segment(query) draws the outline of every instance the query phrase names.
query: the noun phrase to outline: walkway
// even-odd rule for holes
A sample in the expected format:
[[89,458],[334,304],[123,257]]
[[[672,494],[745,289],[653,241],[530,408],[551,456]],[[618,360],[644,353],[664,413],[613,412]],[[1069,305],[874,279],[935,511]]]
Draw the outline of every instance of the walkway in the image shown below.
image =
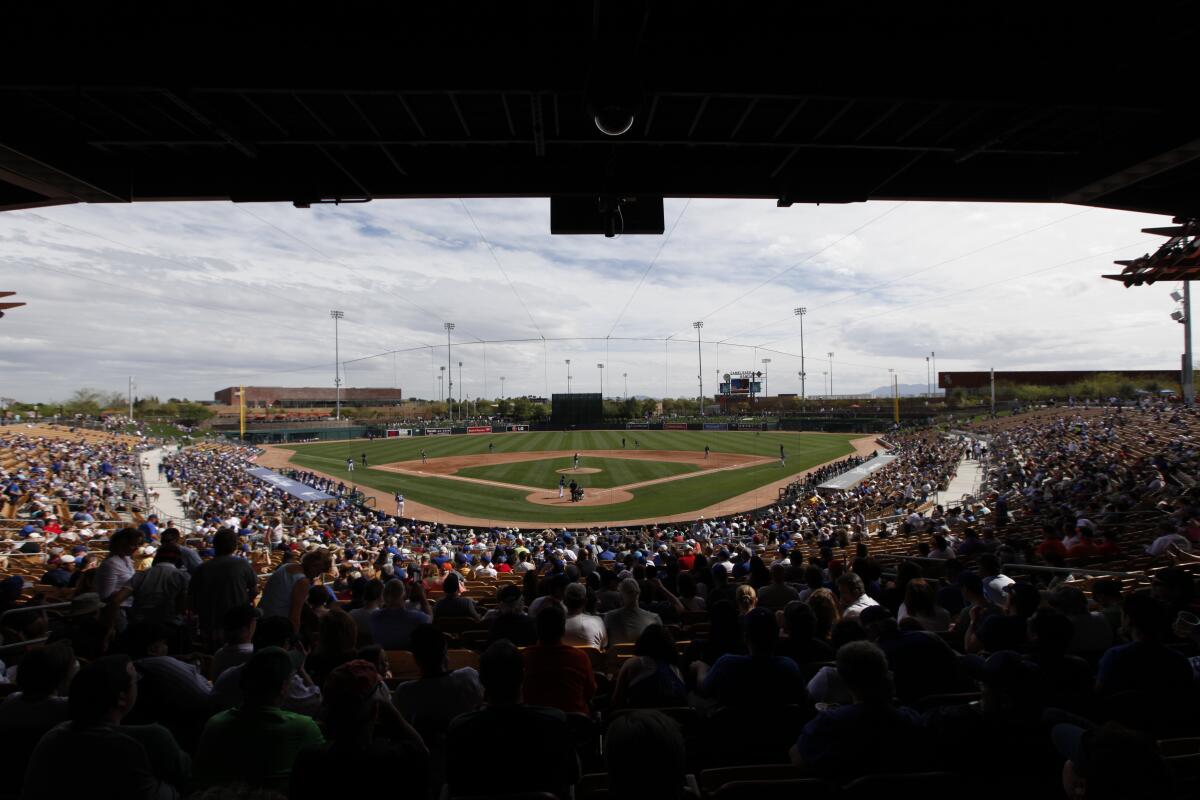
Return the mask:
[[960,501],[964,495],[973,495],[978,491],[982,475],[981,462],[969,458],[965,458],[958,464],[957,473],[951,481],[948,490],[940,494],[940,501],[946,505]]
[[[151,510],[159,515],[161,527],[173,526],[185,532],[191,532],[191,521],[187,518],[178,493],[166,480],[165,475],[160,475],[158,468],[165,453],[178,451],[178,445],[169,445],[158,448],[141,453],[142,472],[147,491],[151,493]],[[153,495],[155,491],[159,494],[156,499]]]

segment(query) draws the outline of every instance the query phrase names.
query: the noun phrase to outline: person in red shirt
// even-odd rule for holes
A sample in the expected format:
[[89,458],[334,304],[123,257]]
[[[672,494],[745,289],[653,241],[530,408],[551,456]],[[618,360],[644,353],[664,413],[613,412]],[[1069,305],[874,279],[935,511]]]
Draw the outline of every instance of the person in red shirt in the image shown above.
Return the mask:
[[495,568],[498,573],[511,573],[513,568],[507,563],[507,559],[505,556],[501,556],[495,559]]
[[1044,527],[1044,539],[1038,546],[1035,551],[1037,555],[1045,559],[1049,556],[1056,556],[1061,559],[1067,558],[1067,549],[1063,543],[1061,532],[1048,525]]
[[566,611],[558,603],[549,603],[542,608],[536,619],[538,643],[524,650],[523,697],[525,704],[555,708],[567,713],[590,714],[589,703],[597,688],[593,671],[587,654],[576,648],[562,644],[566,621]]

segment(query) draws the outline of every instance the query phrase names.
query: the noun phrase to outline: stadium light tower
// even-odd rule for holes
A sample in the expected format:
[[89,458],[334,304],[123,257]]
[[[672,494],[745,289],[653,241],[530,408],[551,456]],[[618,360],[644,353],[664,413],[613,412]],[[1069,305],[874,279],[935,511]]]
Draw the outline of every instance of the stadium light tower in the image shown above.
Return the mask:
[[769,398],[769,365],[773,359],[764,357],[761,361],[764,367],[764,397]]
[[623,375],[624,381],[624,398],[627,402],[628,398],[628,385],[627,383],[628,373],[624,371]]
[[344,312],[339,310],[330,310],[330,316],[334,319],[335,325],[335,382],[336,408],[335,419],[340,420],[340,388],[342,382],[339,371],[340,357],[339,338],[338,321],[344,317]]
[[807,313],[806,307],[796,307],[794,310],[794,315],[800,318],[801,368],[799,374],[801,385],[801,389],[802,407],[806,397],[806,390],[805,383],[806,377],[803,320]]
[[462,394],[463,390],[462,385],[462,370],[463,362],[459,361],[458,364],[460,380],[459,385],[459,394],[458,403],[460,407],[459,411],[461,417]]
[[[451,351],[451,331],[455,329],[455,324],[451,322],[445,322],[444,325],[447,335],[447,360],[448,382],[446,394],[446,399],[449,403],[453,396],[453,377]],[[451,416],[451,422],[454,419],[453,406],[450,406]]]
[[597,367],[600,372],[600,378],[601,398],[603,402],[604,390],[604,363],[597,363]]
[[701,334],[700,332],[704,325],[704,321],[697,321],[692,324],[697,331],[698,369],[699,393],[699,406],[700,416],[704,417],[704,404],[702,354],[701,341]]
[[444,396],[443,392],[446,367],[440,365],[438,378],[439,384],[439,402],[444,401]]
[[828,376],[828,371],[822,371],[823,379],[823,387],[827,396],[829,395]]
[[570,369],[571,359],[565,359],[565,361],[567,372],[567,393],[569,397],[571,393],[571,378]]
[[930,357],[925,357],[927,369],[927,392],[926,397],[928,398],[932,395],[931,384],[930,361]]
[[832,398],[833,392],[833,362],[834,352],[829,352],[827,353],[829,360],[829,393]]

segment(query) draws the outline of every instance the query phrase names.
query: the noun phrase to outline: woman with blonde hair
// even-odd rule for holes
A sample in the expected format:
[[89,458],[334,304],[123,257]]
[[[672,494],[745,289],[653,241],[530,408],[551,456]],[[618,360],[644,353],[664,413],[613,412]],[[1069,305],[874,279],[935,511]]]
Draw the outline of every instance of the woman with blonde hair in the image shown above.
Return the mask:
[[735,604],[738,610],[739,616],[744,616],[755,608],[757,604],[757,594],[754,588],[748,584],[742,584],[737,586],[735,593]]

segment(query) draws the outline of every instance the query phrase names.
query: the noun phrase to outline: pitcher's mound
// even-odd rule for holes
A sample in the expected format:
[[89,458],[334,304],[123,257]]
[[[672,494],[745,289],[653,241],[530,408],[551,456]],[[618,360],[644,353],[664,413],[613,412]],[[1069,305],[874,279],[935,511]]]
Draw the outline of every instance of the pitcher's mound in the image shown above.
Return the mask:
[[597,468],[592,468],[582,467],[580,468],[565,468],[556,470],[557,473],[568,475],[574,475],[591,474],[601,472],[601,470]]

